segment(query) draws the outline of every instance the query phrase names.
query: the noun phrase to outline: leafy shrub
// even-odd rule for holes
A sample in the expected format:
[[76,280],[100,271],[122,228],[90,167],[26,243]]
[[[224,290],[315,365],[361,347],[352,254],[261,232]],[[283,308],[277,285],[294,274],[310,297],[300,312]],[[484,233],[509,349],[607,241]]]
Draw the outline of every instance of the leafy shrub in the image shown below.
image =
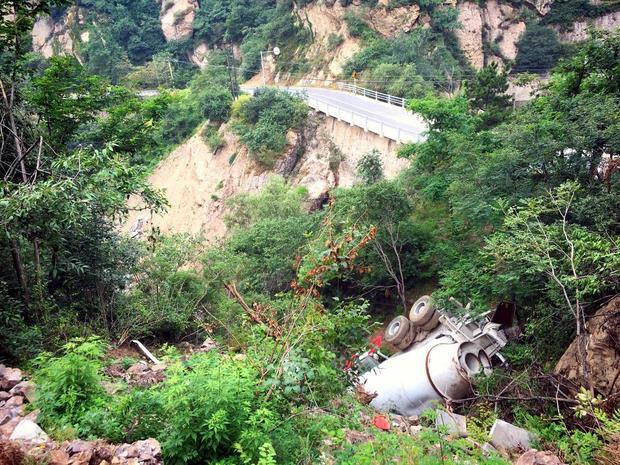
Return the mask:
[[331,32],[333,33],[330,33],[327,39],[327,48],[329,51],[333,51],[337,48],[343,43],[344,39],[341,35]]
[[202,121],[202,114],[195,101],[190,98],[187,93],[180,93],[175,96],[164,117],[162,127],[162,135],[163,139],[175,143],[179,143],[191,135],[193,132]]
[[198,109],[200,110],[203,117],[213,122],[224,122],[230,117],[230,109],[232,101],[232,97],[229,89],[218,85],[213,85],[203,89],[196,96]]
[[216,354],[206,354],[193,357],[189,362],[190,371],[180,364],[174,365],[168,369],[169,376],[162,393],[165,404],[165,412],[169,419],[163,446],[166,461],[182,464],[192,464],[203,463],[230,455],[234,450],[234,444],[238,442],[247,422],[251,418],[253,401],[258,379],[257,374],[248,363],[239,362],[229,359],[219,359]]
[[264,166],[272,167],[277,157],[281,154],[287,143],[286,135],[289,129],[300,129],[308,115],[308,108],[301,98],[285,91],[273,88],[261,88],[256,91],[254,97],[246,100],[235,106],[234,111],[236,118],[234,129],[242,141],[250,150],[251,157]]
[[180,235],[168,237],[156,242],[150,254],[146,255],[140,263],[139,273],[135,277],[135,282],[130,292],[126,293],[120,301],[116,310],[113,329],[114,333],[126,337],[141,337],[148,336],[175,340],[195,329],[197,315],[196,310],[207,297],[200,274],[193,270],[188,269],[188,265],[194,261],[199,252],[199,242]]
[[356,165],[357,175],[364,182],[367,184],[372,184],[383,178],[383,165],[381,160],[379,150],[374,149],[361,156]]
[[36,370],[34,377],[37,388],[37,398],[34,406],[41,410],[41,420],[44,426],[55,428],[77,427],[90,409],[100,407],[105,403],[107,396],[101,385],[102,379],[100,373],[102,365],[101,359],[105,347],[99,338],[90,338],[85,340],[76,340],[63,345],[61,356],[53,356],[48,353],[41,354],[35,361]]
[[531,21],[527,23],[526,30],[519,41],[518,46],[518,51],[513,71],[517,73],[530,72],[541,74],[548,70],[564,55],[565,51],[562,45],[558,40],[556,32],[535,22]]
[[344,19],[347,25],[350,35],[354,37],[358,38],[366,42],[370,42],[378,37],[377,33],[362,19],[354,13],[347,11],[344,16]]
[[203,139],[207,144],[213,153],[217,152],[221,148],[225,145],[225,140],[219,132],[217,127],[210,126],[206,126],[203,131],[202,136]]

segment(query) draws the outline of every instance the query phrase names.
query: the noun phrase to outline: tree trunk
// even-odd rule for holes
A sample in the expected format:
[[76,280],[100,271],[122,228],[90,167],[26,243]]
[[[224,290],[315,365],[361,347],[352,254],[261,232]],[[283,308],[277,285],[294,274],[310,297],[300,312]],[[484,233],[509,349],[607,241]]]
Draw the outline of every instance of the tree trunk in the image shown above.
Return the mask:
[[21,291],[22,299],[27,308],[30,303],[30,296],[23,267],[21,259],[20,249],[19,245],[16,240],[11,240],[11,252],[16,275]]

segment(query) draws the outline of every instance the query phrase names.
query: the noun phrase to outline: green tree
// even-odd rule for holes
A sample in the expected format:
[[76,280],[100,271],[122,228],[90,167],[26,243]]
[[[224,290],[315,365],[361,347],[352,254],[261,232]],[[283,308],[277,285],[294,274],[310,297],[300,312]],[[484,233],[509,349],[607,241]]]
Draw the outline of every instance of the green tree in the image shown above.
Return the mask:
[[482,124],[486,127],[492,127],[504,120],[508,113],[509,108],[512,106],[512,97],[506,93],[508,86],[507,74],[505,70],[499,72],[497,63],[492,63],[476,73],[474,78],[466,83],[465,92],[465,96],[471,109],[475,112],[482,111]]
[[365,184],[372,184],[382,179],[384,175],[383,172],[383,164],[378,150],[374,149],[361,156],[356,165],[357,175]]
[[34,77],[25,91],[25,97],[42,119],[47,129],[48,143],[58,150],[62,148],[67,141],[73,137],[80,126],[94,120],[98,112],[102,110],[106,103],[106,95],[109,87],[105,80],[100,77],[91,75],[72,57],[59,56],[50,58],[49,66],[39,75]]

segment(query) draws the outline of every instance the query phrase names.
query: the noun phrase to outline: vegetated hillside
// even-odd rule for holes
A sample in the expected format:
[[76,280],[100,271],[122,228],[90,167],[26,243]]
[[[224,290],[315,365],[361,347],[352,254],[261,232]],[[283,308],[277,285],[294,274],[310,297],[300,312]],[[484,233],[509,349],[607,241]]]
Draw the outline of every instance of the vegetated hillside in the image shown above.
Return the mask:
[[[27,386],[14,390],[22,375],[0,366],[0,457],[28,463],[23,454],[43,454],[53,448],[88,456],[84,440],[97,438],[125,446],[99,445],[109,459],[118,452],[129,463],[161,456],[170,464],[349,464],[382,463],[503,464],[515,458],[481,448],[495,419],[507,420],[538,435],[535,446],[557,456],[542,455],[547,461],[576,465],[613,464],[618,458],[618,360],[617,315],[620,286],[620,180],[618,167],[620,123],[620,33],[595,32],[557,64],[548,84],[531,102],[516,108],[508,91],[508,75],[497,65],[485,66],[449,96],[438,87],[432,74],[458,60],[433,26],[391,39],[377,36],[357,16],[349,19],[366,45],[347,66],[361,66],[359,74],[375,72],[385,65],[405,69],[400,53],[430,52],[418,60],[419,79],[401,79],[404,90],[429,85],[421,98],[410,98],[406,105],[429,123],[427,140],[397,148],[404,167],[392,178],[387,158],[367,148],[349,151],[333,127],[313,116],[302,99],[275,88],[258,89],[254,96],[237,96],[228,73],[226,53],[210,53],[210,67],[185,75],[173,68],[171,81],[183,78],[183,85],[146,100],[70,56],[35,57],[24,38],[52,1],[0,2],[0,190],[0,358],[28,370],[37,391],[31,415],[52,439],[36,446],[24,439],[25,431],[41,433],[23,418]],[[410,420],[369,409],[367,392],[355,388],[351,358],[367,349],[387,319],[405,313],[415,297],[430,290],[435,306],[459,314],[450,296],[470,304],[470,313],[479,315],[503,300],[516,303],[519,338],[502,350],[507,362],[496,366],[492,375],[473,379],[471,399],[448,401],[441,407],[468,415],[468,438],[453,438],[435,424],[433,410]],[[164,223],[136,241],[117,230],[134,205],[157,214],[167,209],[166,195],[150,186],[148,177],[181,179],[184,156],[194,163],[185,177],[205,176],[204,198],[238,178],[244,188],[225,200],[227,235],[215,243],[191,234],[166,235]],[[227,3],[220,16],[205,18],[223,34],[241,34],[242,51],[277,33],[304,34],[274,9],[253,3],[242,8]],[[313,183],[303,183],[294,170],[315,164],[334,174],[334,187],[310,208]],[[124,344],[133,339],[144,341],[166,365],[136,366],[135,354]],[[248,190],[253,175],[295,162],[287,181],[274,177],[259,191]],[[312,137],[322,126],[342,153]],[[182,210],[184,193],[176,191],[170,209]],[[308,134],[298,161],[291,149]],[[530,451],[519,463],[536,462],[541,457]],[[138,71],[157,70],[164,59]],[[238,27],[260,19],[254,30]],[[354,169],[335,166],[356,160]],[[345,181],[355,171],[356,185]]]
[[[228,50],[231,65],[241,66],[240,74],[248,78],[260,71],[260,52],[278,45],[282,51],[275,64],[280,80],[330,84],[334,78],[350,79],[353,71],[370,87],[400,95],[420,96],[431,87],[449,93],[484,65],[495,62],[508,66],[515,73],[545,74],[558,59],[565,54],[569,43],[585,39],[585,25],[611,30],[619,26],[616,3],[592,4],[585,0],[503,2],[495,0],[484,2],[420,2],[393,0],[388,1],[281,3],[208,0],[176,0],[131,2],[120,0],[110,2],[83,0],[72,6],[54,10],[52,16],[39,18],[33,30],[33,47],[48,57],[55,53],[69,53],[78,57],[95,73],[107,75],[117,82],[129,74],[128,82],[147,87],[185,83],[193,66],[206,66],[209,50]],[[169,62],[178,74],[170,79]]]

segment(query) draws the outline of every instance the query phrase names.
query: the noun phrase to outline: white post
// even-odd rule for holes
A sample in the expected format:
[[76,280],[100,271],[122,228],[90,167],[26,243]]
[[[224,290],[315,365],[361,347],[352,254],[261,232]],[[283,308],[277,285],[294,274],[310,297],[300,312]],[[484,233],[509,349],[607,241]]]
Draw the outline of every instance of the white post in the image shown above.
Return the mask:
[[350,125],[353,126],[354,124],[354,113],[355,112],[351,111],[351,116]]
[[401,129],[399,128],[397,128],[397,143],[400,143],[401,141]]
[[364,131],[367,132],[368,130],[368,117],[365,117],[364,126]]
[[380,124],[380,136],[383,137],[384,137],[384,124],[382,121]]

